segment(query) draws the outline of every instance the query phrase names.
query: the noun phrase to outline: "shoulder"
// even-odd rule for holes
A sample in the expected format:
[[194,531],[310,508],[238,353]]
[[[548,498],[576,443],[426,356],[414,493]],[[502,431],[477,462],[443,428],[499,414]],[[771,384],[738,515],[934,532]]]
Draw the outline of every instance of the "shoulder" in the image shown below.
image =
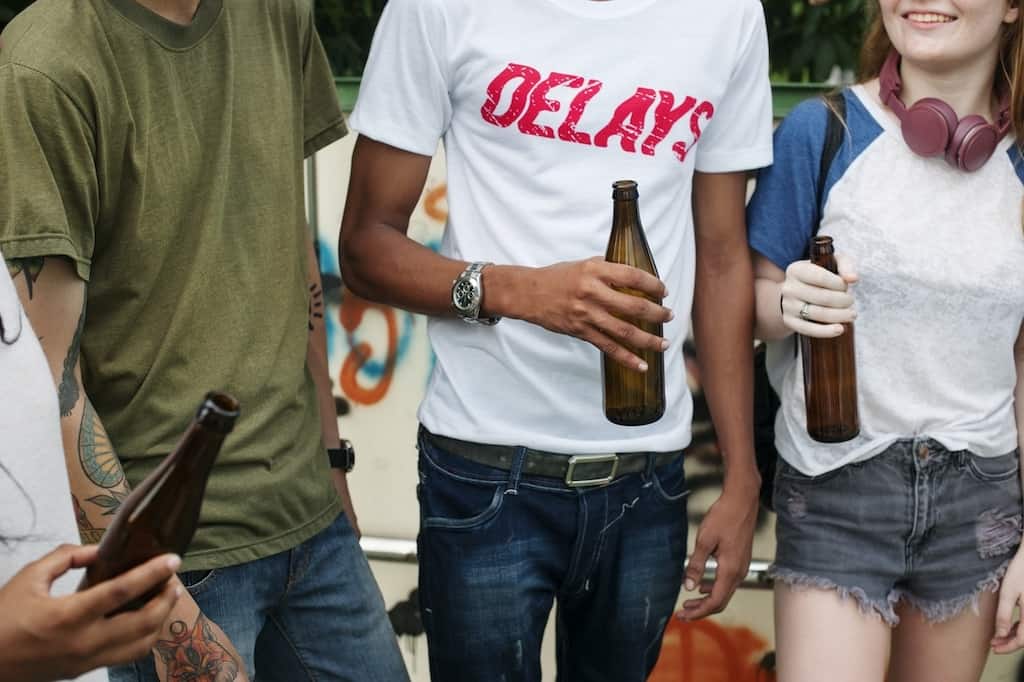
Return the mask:
[[726,21],[733,30],[746,37],[753,33],[765,32],[765,17],[764,8],[761,0],[716,0],[714,11],[714,16],[721,20]]
[[98,65],[105,61],[105,54],[108,50],[104,30],[91,3],[86,0],[37,0],[8,24],[0,38],[0,69],[18,79],[51,84],[73,100],[80,107],[103,76]]
[[824,98],[820,97],[812,97],[801,102],[791,110],[780,123],[775,134],[775,147],[794,148],[809,150],[821,147],[830,114],[829,108]]

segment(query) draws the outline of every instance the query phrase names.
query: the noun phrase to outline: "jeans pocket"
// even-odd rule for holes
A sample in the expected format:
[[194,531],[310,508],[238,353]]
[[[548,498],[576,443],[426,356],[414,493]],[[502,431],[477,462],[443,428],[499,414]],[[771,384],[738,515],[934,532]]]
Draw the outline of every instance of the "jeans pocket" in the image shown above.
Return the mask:
[[1004,455],[993,457],[982,457],[969,452],[965,453],[968,471],[977,480],[981,482],[998,482],[1007,480],[1016,476],[1019,471],[1019,455],[1018,450]]
[[217,574],[216,568],[207,570],[197,570],[181,572],[178,576],[190,595],[194,597],[209,589]]
[[682,456],[675,460],[656,469],[652,478],[653,487],[658,499],[667,504],[675,504],[686,498],[690,492],[686,484],[685,470]]
[[417,490],[420,506],[421,526],[425,529],[429,528],[468,531],[480,529],[497,517],[504,503],[506,483],[502,481],[479,479],[449,470],[443,463],[443,453],[420,447],[420,481]]

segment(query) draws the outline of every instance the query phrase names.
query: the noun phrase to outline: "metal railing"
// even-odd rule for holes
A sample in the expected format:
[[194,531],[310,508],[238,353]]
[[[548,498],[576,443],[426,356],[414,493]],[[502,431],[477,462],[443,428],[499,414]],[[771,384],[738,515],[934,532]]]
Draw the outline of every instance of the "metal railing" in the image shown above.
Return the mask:
[[[360,543],[364,552],[370,560],[398,563],[415,564],[417,560],[416,542],[411,540],[363,536]],[[751,563],[747,574],[740,587],[751,589],[771,589],[773,584],[767,573],[770,562],[758,559],[754,559]],[[717,564],[713,558],[706,563],[704,581],[713,581]]]

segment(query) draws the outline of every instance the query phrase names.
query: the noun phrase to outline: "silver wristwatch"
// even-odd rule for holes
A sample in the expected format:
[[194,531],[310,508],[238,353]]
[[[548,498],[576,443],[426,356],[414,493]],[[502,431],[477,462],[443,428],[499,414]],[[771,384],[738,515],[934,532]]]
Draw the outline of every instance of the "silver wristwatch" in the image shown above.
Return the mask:
[[495,325],[501,317],[480,317],[480,309],[483,298],[483,290],[481,274],[484,268],[491,264],[487,262],[473,262],[453,281],[452,290],[452,304],[457,314],[466,322],[476,324]]

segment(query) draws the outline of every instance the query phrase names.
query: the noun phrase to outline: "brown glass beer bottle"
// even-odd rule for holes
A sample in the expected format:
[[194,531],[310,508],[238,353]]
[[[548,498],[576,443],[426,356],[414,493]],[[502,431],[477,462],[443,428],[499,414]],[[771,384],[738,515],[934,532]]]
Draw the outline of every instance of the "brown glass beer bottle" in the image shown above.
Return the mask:
[[[109,579],[156,556],[166,553],[184,555],[197,527],[207,480],[225,437],[232,429],[239,412],[238,402],[226,393],[210,392],[203,400],[191,424],[173,451],[127,496],[99,544],[97,560],[88,567],[80,585],[81,590]],[[155,591],[127,604],[118,611],[138,609],[154,596]]]
[[[630,349],[648,365],[648,371],[642,372],[627,368],[603,354],[604,409],[607,419],[616,424],[630,426],[645,425],[656,421],[663,416],[665,408],[665,390],[663,352],[645,349]],[[659,276],[639,216],[637,182],[630,180],[621,180],[613,184],[613,212],[612,227],[605,257],[606,261],[629,265]],[[663,324],[622,317],[625,320],[658,337],[663,336]],[[617,287],[617,290],[636,296],[641,296],[660,304],[660,300],[654,299],[639,291]]]
[[[844,323],[844,333],[834,338],[812,338],[800,335],[808,434],[816,441],[833,443],[850,440],[859,434],[859,424],[853,323]],[[812,239],[810,255],[811,262],[838,275],[832,237],[817,236]]]

